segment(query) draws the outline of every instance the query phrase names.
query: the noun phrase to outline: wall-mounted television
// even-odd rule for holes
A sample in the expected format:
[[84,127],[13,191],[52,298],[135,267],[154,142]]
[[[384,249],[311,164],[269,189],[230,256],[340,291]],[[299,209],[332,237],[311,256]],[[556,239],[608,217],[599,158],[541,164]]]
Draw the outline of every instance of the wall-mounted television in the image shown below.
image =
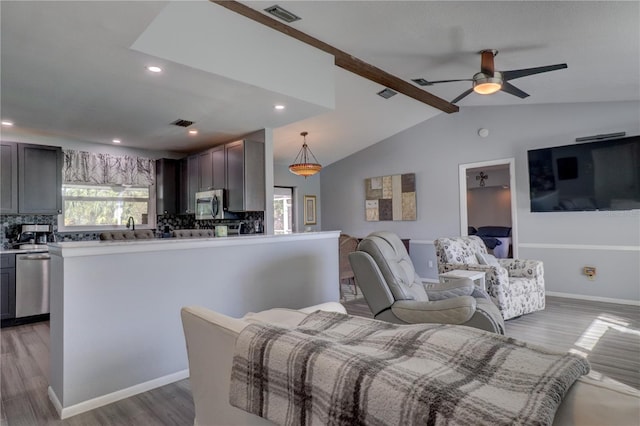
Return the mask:
[[640,136],[626,137],[538,149],[528,151],[529,180],[531,207],[532,212],[619,210],[640,209]]

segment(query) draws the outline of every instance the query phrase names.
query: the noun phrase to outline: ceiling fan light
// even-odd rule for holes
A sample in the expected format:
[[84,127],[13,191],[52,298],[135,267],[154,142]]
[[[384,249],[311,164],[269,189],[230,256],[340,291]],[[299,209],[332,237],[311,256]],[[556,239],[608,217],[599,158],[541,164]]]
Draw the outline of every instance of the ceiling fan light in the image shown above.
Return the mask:
[[498,72],[492,77],[482,74],[474,76],[473,83],[473,89],[476,93],[485,95],[492,94],[500,90],[502,86],[502,79]]
[[473,89],[476,93],[485,95],[492,94],[500,90],[501,89],[501,85],[500,83],[490,82],[486,82],[484,83],[478,83],[474,84],[474,88]]

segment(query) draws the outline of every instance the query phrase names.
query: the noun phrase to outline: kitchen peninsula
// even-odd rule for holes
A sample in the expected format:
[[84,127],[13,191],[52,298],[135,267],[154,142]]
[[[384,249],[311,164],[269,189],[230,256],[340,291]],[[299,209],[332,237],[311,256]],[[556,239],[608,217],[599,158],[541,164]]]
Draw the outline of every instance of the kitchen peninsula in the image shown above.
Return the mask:
[[338,272],[338,231],[280,235],[255,235],[194,239],[167,239],[132,241],[104,241],[64,242],[51,244],[51,355],[49,396],[63,419],[141,392],[188,377],[188,363],[180,316],[180,307],[197,304],[237,318],[248,312],[278,307],[298,308],[339,299]]

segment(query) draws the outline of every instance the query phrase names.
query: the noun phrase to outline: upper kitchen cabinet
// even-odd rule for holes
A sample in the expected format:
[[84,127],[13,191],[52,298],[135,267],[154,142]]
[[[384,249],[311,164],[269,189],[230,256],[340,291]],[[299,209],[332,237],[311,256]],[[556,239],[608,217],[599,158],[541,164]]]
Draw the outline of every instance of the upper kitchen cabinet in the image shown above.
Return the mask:
[[182,159],[180,165],[180,213],[193,214],[195,211],[195,193],[199,191],[199,182],[200,178],[199,169],[199,155],[195,154]]
[[225,149],[224,145],[220,145],[198,154],[199,162],[198,161],[199,173],[199,190],[204,191],[212,189],[222,189],[226,187]]
[[225,148],[227,171],[228,211],[265,211],[265,172],[264,143],[247,140],[242,140],[226,144]]
[[62,170],[63,156],[61,147],[25,144],[18,144],[18,212],[24,214],[58,214],[62,212]]
[[10,214],[14,214],[18,213],[18,176],[17,172],[18,166],[18,152],[17,143],[7,142],[0,142],[0,172],[1,176],[0,187],[0,213]]
[[179,161],[171,159],[160,159],[156,161],[156,208],[157,214],[174,214],[178,213],[178,195]]
[[199,185],[199,191],[203,191],[213,189],[213,176],[212,155],[211,150],[207,150],[198,154]]
[[220,145],[211,149],[212,171],[212,185],[214,189],[223,189],[227,187],[226,176],[226,154],[224,145]]

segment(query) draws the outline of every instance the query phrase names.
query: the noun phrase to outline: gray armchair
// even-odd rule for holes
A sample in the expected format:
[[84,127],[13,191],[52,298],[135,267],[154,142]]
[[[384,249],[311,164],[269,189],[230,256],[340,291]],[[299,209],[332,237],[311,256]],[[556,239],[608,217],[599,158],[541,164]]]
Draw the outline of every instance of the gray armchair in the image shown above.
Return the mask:
[[395,233],[381,231],[373,233],[361,241],[356,252],[349,253],[349,260],[352,266],[356,280],[375,319],[401,324],[434,323],[464,325],[502,334],[504,334],[504,322],[497,308],[482,289],[477,288],[470,279],[458,280],[443,284],[424,284],[416,274],[412,262],[402,241]]

